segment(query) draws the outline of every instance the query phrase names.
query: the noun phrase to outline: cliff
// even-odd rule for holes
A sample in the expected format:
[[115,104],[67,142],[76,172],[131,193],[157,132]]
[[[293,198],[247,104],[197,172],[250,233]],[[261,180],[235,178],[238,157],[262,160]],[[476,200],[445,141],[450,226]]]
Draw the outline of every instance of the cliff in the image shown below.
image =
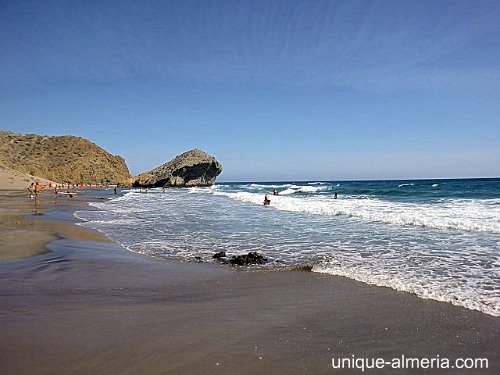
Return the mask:
[[112,155],[95,144],[84,138],[72,136],[50,136],[30,134],[22,134],[0,131],[0,164],[7,168],[37,176],[61,183],[99,183],[103,182],[114,183],[121,183],[126,181],[131,177],[124,159],[120,156]]
[[194,149],[177,156],[172,160],[148,172],[141,174],[131,179],[132,185],[138,187],[154,187],[167,186],[178,187],[201,186],[210,186],[214,184],[216,178],[222,171],[222,165],[213,157],[201,150]]

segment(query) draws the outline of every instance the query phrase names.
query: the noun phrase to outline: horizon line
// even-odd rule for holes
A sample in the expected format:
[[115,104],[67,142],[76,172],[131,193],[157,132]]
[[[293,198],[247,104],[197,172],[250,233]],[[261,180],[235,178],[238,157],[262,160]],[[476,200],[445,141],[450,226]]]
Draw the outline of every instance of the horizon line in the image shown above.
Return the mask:
[[390,181],[417,181],[440,180],[455,180],[490,179],[500,179],[500,177],[449,177],[451,178],[443,177],[436,178],[406,178],[372,179],[329,179],[325,180],[319,179],[307,180],[309,179],[285,180],[236,180],[228,181],[230,180],[216,181],[217,182],[232,183],[253,183],[257,182],[262,183],[293,182],[364,182],[371,181],[375,182]]

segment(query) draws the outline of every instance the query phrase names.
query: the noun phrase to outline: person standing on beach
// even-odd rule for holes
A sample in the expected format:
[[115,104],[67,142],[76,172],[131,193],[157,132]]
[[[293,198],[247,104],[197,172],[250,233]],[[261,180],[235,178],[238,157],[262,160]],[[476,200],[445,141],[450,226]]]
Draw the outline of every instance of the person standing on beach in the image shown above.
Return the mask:
[[31,183],[29,187],[27,189],[30,195],[30,199],[32,199],[34,196],[34,183]]
[[35,184],[34,188],[35,198],[36,199],[38,198],[39,190],[41,190],[41,184],[37,181]]
[[114,192],[115,196],[117,193],[117,189],[118,188],[114,187]]

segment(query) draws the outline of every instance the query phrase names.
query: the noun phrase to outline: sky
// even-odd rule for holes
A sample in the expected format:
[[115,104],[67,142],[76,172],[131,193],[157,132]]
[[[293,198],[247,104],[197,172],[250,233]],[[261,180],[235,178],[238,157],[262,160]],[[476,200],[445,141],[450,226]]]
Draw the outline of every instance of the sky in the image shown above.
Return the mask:
[[215,156],[225,166],[220,181],[330,180],[481,177],[500,177],[500,1],[275,1],[271,0],[251,1],[0,1],[0,129],[21,133],[82,136],[125,158],[132,175],[147,171],[190,149],[199,148]]

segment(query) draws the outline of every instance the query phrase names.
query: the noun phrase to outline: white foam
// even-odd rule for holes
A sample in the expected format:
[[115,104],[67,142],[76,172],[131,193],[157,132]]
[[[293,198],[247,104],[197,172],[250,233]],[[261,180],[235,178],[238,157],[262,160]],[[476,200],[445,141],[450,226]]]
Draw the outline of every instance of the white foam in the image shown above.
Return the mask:
[[[372,285],[387,287],[400,291],[412,293],[421,298],[447,302],[459,306],[496,316],[500,316],[500,293],[494,288],[486,289],[482,277],[475,279],[471,274],[466,277],[448,276],[443,278],[440,274],[433,277],[428,273],[433,273],[437,268],[427,269],[422,273],[420,268],[412,269],[405,264],[401,264],[397,272],[393,263],[390,267],[385,268],[383,264],[367,261],[351,255],[351,259],[344,261],[333,260],[313,267],[312,271],[346,277]],[[479,274],[485,272],[479,269]]]
[[322,187],[318,187],[304,186],[302,187],[298,187],[300,188],[296,189],[297,192],[310,193],[314,193],[325,189]]
[[323,186],[302,186],[292,185],[286,189],[279,192],[278,191],[279,195],[289,195],[297,193],[318,193],[320,192],[329,190],[329,187]]
[[298,188],[298,186],[297,185],[289,184],[290,183],[284,184],[264,184],[250,183],[252,184],[248,185],[250,188],[265,189],[269,189],[288,188],[292,187],[294,188]]
[[[436,229],[483,232],[500,233],[500,208],[498,204],[498,199],[483,200],[461,199],[446,199],[439,203],[426,203],[393,202],[372,198],[363,198],[345,197],[341,199],[334,199],[330,196],[294,197],[285,196],[293,194],[298,191],[290,188],[271,198],[271,207],[280,210],[318,215],[335,216],[342,215],[359,219],[366,222],[380,222],[402,226],[412,226],[432,228]],[[237,200],[262,205],[263,199],[261,194],[246,192],[229,193],[225,192],[216,192],[215,195],[224,195]]]
[[212,192],[216,190],[218,188],[214,186],[209,186],[211,187],[192,187],[188,188],[188,193],[190,194],[203,193]]

